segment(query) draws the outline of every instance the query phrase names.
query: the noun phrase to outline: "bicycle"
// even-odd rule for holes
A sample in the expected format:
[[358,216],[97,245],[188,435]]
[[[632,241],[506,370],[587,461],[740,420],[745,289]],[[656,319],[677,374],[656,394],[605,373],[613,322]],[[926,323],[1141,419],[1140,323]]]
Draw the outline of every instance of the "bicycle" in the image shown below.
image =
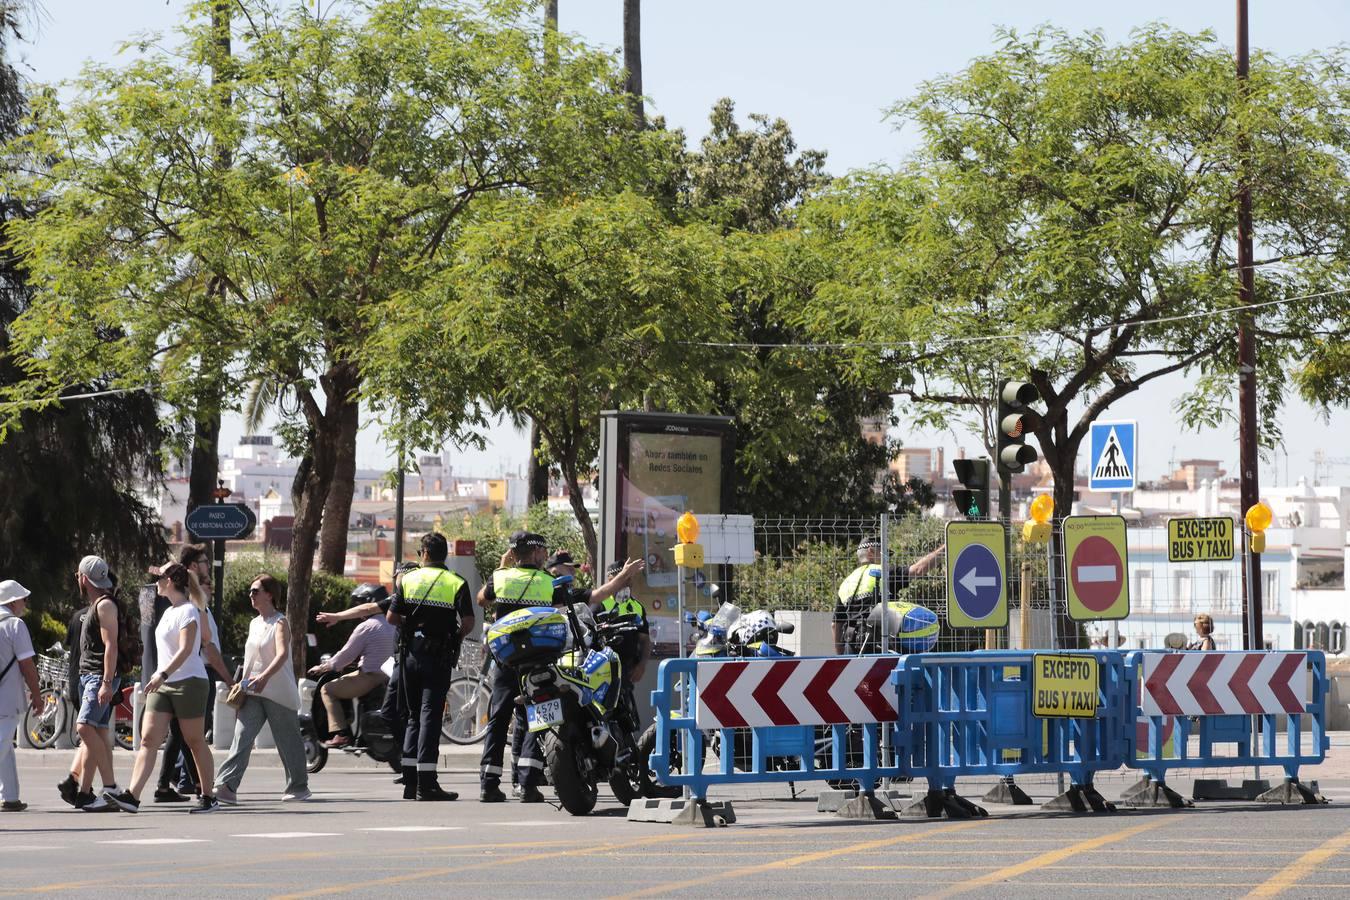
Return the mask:
[[35,715],[31,709],[26,711],[23,724],[23,733],[29,745],[36,749],[47,749],[54,745],[61,734],[66,732],[71,722],[71,703],[66,695],[65,686],[68,676],[67,668],[69,653],[58,644],[49,649],[49,653],[36,656],[43,710]]
[[448,689],[442,726],[442,738],[457,745],[469,745],[482,741],[487,731],[491,686],[488,676],[491,660],[482,643],[466,641],[462,647],[460,659]]

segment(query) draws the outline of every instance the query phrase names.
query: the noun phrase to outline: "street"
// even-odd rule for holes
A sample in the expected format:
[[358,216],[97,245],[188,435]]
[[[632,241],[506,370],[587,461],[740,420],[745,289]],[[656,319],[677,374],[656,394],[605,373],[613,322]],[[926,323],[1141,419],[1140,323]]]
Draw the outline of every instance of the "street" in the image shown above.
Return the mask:
[[[990,805],[990,819],[848,822],[816,811],[813,785],[798,800],[765,792],[717,793],[713,799],[734,798],[738,822],[716,831],[626,822],[623,808],[605,795],[593,816],[579,820],[549,805],[479,804],[471,755],[455,753],[441,783],[465,797],[456,803],[416,804],[398,799],[389,771],[345,758],[313,778],[314,801],[295,805],[280,803],[282,772],[263,752],[244,780],[240,806],[206,816],[188,815],[184,806],[144,805],[140,814],[85,814],[64,807],[54,795],[60,769],[56,755],[27,753],[20,772],[29,811],[0,816],[0,851],[5,877],[0,894],[60,893],[67,896],[106,896],[195,897],[437,896],[493,897],[808,896],[859,894],[898,896],[1045,896],[1048,888],[1114,896],[1122,891],[1152,896],[1313,895],[1350,891],[1350,778],[1335,748],[1332,761],[1307,773],[1334,802],[1315,808],[1213,802],[1182,810],[1122,810],[1112,815],[1069,815]],[[1099,783],[1110,800],[1129,783],[1121,772]],[[1023,784],[1039,803],[1054,792],[1052,780]],[[118,753],[119,772],[124,778],[129,756]],[[973,784],[962,791],[976,800],[983,789]],[[1190,783],[1180,778],[1173,785],[1188,794]]]

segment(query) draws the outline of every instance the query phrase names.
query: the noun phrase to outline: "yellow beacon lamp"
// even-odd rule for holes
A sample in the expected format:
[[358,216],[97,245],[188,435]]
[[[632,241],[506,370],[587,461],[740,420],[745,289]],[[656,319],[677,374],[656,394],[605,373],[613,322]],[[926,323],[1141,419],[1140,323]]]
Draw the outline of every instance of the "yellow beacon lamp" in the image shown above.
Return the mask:
[[1054,507],[1053,499],[1047,494],[1040,494],[1032,502],[1030,506],[1031,520],[1023,524],[1022,538],[1025,543],[1034,544],[1047,543],[1051,535],[1051,527],[1050,522],[1053,515]]
[[1266,544],[1265,532],[1273,522],[1273,513],[1269,505],[1264,501],[1260,501],[1248,509],[1245,515],[1245,523],[1250,533],[1249,548],[1252,553],[1260,553],[1264,552]]
[[676,565],[682,568],[701,568],[704,563],[703,548],[697,541],[700,531],[698,520],[692,512],[686,511],[677,519],[676,530],[680,543],[674,547],[674,556]]

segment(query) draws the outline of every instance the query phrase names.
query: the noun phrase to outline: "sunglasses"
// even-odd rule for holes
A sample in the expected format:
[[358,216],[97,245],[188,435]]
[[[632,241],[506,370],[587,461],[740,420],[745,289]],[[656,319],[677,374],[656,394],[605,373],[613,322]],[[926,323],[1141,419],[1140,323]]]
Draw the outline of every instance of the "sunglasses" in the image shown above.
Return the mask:
[[248,595],[251,596],[266,593],[265,589],[253,587],[248,590]]

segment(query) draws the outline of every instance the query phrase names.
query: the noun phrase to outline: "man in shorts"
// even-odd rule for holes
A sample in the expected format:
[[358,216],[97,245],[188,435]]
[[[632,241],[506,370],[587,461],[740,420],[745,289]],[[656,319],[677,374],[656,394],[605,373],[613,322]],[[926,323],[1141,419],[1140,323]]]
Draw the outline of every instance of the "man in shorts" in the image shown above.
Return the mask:
[[99,773],[106,791],[117,792],[109,731],[120,687],[117,671],[118,659],[118,609],[112,594],[113,583],[106,561],[96,556],[86,556],[80,562],[77,575],[80,592],[89,604],[80,637],[80,706],[77,718],[77,732],[81,738],[84,755],[79,787],[74,806],[91,812],[116,811],[116,807],[93,795],[92,783],[95,770]]

